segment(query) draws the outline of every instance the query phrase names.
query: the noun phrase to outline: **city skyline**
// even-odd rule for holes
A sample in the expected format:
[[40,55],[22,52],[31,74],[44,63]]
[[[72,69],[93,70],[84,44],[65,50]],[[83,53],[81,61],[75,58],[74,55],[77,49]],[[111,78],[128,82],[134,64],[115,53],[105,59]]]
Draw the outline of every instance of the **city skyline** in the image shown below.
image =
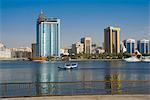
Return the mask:
[[23,0],[21,1],[17,0],[11,1],[13,0],[5,0],[1,1],[1,5],[0,32],[1,41],[8,47],[17,47],[30,46],[31,48],[31,43],[35,43],[36,39],[35,37],[36,33],[35,24],[37,19],[37,15],[38,15],[41,9],[42,9],[47,17],[57,17],[61,19],[61,30],[60,34],[61,40],[61,47],[71,46],[71,44],[75,42],[82,37],[88,36],[92,37],[94,43],[98,43],[102,46],[104,35],[104,28],[108,26],[121,27],[121,40],[129,38],[133,38],[137,40],[150,37],[149,28],[149,0],[121,0],[112,1],[114,0],[105,0],[100,1],[96,0],[71,0],[73,1],[65,0],[60,1],[54,0],[43,0],[39,1],[31,0]]

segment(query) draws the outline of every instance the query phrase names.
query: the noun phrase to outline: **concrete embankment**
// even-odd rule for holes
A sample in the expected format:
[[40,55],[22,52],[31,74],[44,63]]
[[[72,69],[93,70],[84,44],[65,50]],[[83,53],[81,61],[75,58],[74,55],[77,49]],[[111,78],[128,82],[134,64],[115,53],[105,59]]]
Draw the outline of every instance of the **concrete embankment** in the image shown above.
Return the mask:
[[150,95],[77,95],[75,96],[51,96],[37,97],[24,97],[10,98],[3,98],[0,100],[150,100]]
[[27,58],[0,58],[0,61],[12,61],[25,60],[30,60]]

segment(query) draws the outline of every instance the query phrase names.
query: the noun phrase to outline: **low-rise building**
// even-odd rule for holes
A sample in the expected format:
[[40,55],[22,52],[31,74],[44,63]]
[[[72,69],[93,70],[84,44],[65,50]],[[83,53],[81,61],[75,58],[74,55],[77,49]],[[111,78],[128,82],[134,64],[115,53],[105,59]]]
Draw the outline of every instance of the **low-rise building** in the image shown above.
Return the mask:
[[84,51],[84,45],[82,43],[78,42],[74,44],[72,44],[72,53],[77,54],[82,54]]
[[60,54],[63,55],[69,55],[68,49],[67,48],[63,48],[61,49],[60,50]]
[[2,43],[0,43],[0,58],[11,58],[11,53],[10,49],[6,48],[6,46]]
[[97,53],[96,52],[97,45],[96,44],[92,44],[91,48],[92,46],[92,50],[91,53],[93,54]]
[[103,50],[102,47],[98,47],[95,49],[96,53],[97,54],[101,54],[105,52],[104,48]]
[[31,58],[31,52],[32,52],[31,48],[27,47],[26,48],[20,47],[22,48],[13,48],[9,49],[11,50],[11,57],[14,58]]
[[11,51],[8,49],[7,49],[3,51],[0,51],[0,58],[11,58]]

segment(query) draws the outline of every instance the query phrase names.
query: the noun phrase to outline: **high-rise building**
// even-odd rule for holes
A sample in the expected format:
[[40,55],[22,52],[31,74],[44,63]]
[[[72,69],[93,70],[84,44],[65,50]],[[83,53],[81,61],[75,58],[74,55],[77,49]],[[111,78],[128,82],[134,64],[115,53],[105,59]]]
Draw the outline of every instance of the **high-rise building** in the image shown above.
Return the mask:
[[37,35],[36,40],[37,46],[36,50],[37,48],[37,52],[36,52],[38,57],[56,56],[60,56],[60,19],[54,18],[45,18],[44,14],[42,13],[44,12],[41,12],[38,18],[37,23]]
[[127,39],[126,42],[126,46],[127,52],[131,54],[135,52],[135,43],[136,43],[134,39]]
[[109,26],[109,28],[108,26],[105,30],[104,28],[104,46],[105,52],[110,53],[120,53],[120,28],[117,28]]
[[84,48],[83,50],[84,45],[82,43],[78,42],[74,44],[72,44],[72,53],[78,54],[81,53],[82,55]]
[[150,47],[148,46],[150,46],[149,42],[150,44],[149,40],[143,39],[139,40],[137,42],[137,48],[139,52],[143,54],[147,54],[150,53]]
[[85,44],[84,45],[84,53],[91,54],[92,49],[91,45],[92,47],[92,41],[91,37],[83,37],[85,38],[81,38],[81,43]]

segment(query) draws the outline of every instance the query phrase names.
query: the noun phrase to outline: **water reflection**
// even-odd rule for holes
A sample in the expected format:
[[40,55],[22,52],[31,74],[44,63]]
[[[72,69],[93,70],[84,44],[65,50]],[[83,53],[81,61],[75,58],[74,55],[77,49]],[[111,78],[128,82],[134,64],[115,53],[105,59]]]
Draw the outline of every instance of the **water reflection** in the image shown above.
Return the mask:
[[37,87],[37,95],[41,95],[54,94],[55,90],[55,85],[51,83],[45,83],[48,82],[54,82],[55,80],[55,73],[56,73],[53,68],[54,68],[54,64],[52,64],[41,62],[39,65],[38,69],[37,70],[37,84],[38,82]]
[[114,94],[118,93],[116,94],[121,93],[121,85],[122,87],[120,80],[121,82],[121,72],[119,70],[115,70],[115,71],[111,68],[117,68],[122,66],[122,62],[121,64],[118,60],[118,62],[110,61],[112,62],[108,63],[108,69],[105,69],[105,82],[106,80],[105,85],[106,93],[109,94]]
[[118,73],[113,73],[115,72],[111,73],[111,72],[105,75],[105,82],[106,80],[105,85],[106,93],[109,94],[117,94],[121,93],[121,85],[122,87],[120,80],[120,74]]

